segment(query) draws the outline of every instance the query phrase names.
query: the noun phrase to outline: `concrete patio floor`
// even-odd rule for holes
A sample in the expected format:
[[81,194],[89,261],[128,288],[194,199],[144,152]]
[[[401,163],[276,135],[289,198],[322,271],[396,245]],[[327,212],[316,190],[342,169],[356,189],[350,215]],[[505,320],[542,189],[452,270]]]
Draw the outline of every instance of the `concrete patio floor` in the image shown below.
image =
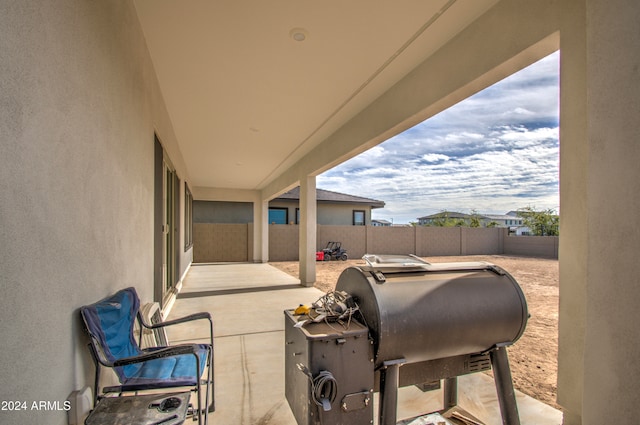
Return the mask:
[[[315,302],[322,294],[318,289],[299,286],[298,280],[267,264],[208,264],[192,266],[185,277],[182,289],[167,319],[177,318],[194,312],[207,311],[212,314],[214,322],[215,381],[216,410],[210,417],[209,424],[260,425],[297,425],[285,397],[284,358],[284,310]],[[459,377],[459,406],[488,425],[502,425],[494,383],[490,377],[482,373]],[[423,393],[415,387],[406,387],[399,390],[398,420],[432,412],[442,408],[442,390]],[[562,424],[562,413],[554,408],[518,392],[517,401],[522,425]],[[208,332],[206,325],[196,323],[167,329],[170,343],[203,341]]]

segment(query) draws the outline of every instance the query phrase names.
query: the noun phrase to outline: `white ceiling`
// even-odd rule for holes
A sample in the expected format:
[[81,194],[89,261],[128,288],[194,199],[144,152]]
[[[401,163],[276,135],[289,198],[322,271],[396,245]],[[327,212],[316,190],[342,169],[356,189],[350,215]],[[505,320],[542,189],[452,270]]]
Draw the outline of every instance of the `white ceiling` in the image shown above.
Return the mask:
[[[134,0],[163,95],[191,181],[194,186],[240,189],[261,189],[278,176],[494,4],[498,0],[321,0]],[[290,36],[294,27],[306,30],[306,39],[300,43]]]

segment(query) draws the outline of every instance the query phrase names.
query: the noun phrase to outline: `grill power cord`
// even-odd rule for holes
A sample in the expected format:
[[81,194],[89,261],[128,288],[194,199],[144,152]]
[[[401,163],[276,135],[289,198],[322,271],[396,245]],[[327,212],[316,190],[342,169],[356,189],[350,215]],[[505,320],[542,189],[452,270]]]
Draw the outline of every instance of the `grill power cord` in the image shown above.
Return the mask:
[[333,375],[328,371],[320,371],[318,375],[314,378],[308,368],[301,363],[297,364],[298,369],[308,377],[311,383],[312,394],[312,398],[315,404],[324,411],[326,412],[331,410],[331,404],[335,401],[337,394],[337,382]]
[[318,323],[323,322],[333,329],[336,330],[330,323],[339,323],[345,329],[349,329],[352,316],[359,311],[359,307],[351,296],[345,292],[341,291],[331,291],[322,296],[309,307],[301,305],[295,310],[300,314],[304,314],[309,318],[305,320],[300,320],[293,326],[299,328],[304,326],[309,323]]

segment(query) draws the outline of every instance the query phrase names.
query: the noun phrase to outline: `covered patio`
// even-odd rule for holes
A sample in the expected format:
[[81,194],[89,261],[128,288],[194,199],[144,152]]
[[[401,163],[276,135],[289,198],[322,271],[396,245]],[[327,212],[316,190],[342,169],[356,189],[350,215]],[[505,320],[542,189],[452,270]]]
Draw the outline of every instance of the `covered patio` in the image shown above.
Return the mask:
[[[286,411],[281,404],[255,408],[282,380],[265,376],[266,386],[251,392],[242,383],[263,373],[242,359],[260,360],[260,337],[275,347],[266,364],[273,365],[280,354],[274,339],[282,333],[281,309],[316,295],[290,281],[271,282],[277,289],[256,291],[252,282],[210,288],[209,282],[182,282],[193,261],[192,201],[250,202],[253,207],[249,262],[269,262],[268,201],[300,184],[299,283],[311,287],[316,279],[316,176],[406,130],[555,51],[560,50],[560,279],[558,397],[565,425],[635,424],[640,381],[638,354],[640,227],[625,217],[640,209],[640,93],[639,2],[630,0],[409,0],[401,2],[273,0],[212,1],[144,0],[3,0],[0,4],[0,270],[4,296],[0,297],[0,400],[47,401],[55,407],[91,385],[94,371],[78,308],[133,285],[144,303],[157,301],[166,315],[190,308],[212,310],[218,322],[220,356],[219,373],[242,373],[218,382],[243,409],[229,415],[248,422]],[[0,410],[0,423],[68,424],[67,410]],[[211,306],[195,305],[205,299]]]
[[[316,288],[300,286],[298,280],[268,264],[200,264],[192,266],[184,279],[183,289],[173,308],[169,320],[197,311],[209,311],[214,319],[215,341],[216,410],[211,417],[211,423],[247,425],[263,424],[297,425],[285,397],[284,346],[284,310],[315,302],[323,293]],[[459,406],[488,425],[501,425],[502,421],[493,379],[483,372],[459,377]],[[407,419],[442,409],[442,390],[423,392],[414,386],[401,388],[399,397],[398,420]],[[522,425],[562,425],[562,412],[517,391],[517,401]],[[168,335],[171,342],[197,342],[207,331],[206,326],[190,325]]]

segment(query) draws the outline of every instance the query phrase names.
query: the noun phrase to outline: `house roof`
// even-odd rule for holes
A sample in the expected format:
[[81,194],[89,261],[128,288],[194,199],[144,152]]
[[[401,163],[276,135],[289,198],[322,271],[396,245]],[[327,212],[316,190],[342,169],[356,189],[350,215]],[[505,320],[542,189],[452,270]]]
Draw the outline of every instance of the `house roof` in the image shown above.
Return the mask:
[[[458,212],[447,211],[443,211],[438,213],[423,217],[419,217],[418,220],[422,220],[437,219],[445,217],[449,218],[458,219],[471,219],[474,215],[467,214]],[[512,212],[505,215],[487,214],[475,214],[475,218],[477,217],[481,219],[502,220],[506,220],[513,219],[517,216],[509,214]]]
[[437,219],[445,217],[449,218],[458,219],[456,218],[464,219],[471,218],[472,216],[468,214],[457,212],[447,211],[443,211],[438,213],[426,216],[420,217],[417,219],[420,220]]
[[[336,192],[320,189],[316,189],[316,197],[318,202],[331,203],[344,203],[370,205],[373,208],[381,208],[386,205],[383,201],[362,197]],[[274,199],[281,200],[294,200],[298,201],[300,198],[300,188],[299,186],[281,195]]]

